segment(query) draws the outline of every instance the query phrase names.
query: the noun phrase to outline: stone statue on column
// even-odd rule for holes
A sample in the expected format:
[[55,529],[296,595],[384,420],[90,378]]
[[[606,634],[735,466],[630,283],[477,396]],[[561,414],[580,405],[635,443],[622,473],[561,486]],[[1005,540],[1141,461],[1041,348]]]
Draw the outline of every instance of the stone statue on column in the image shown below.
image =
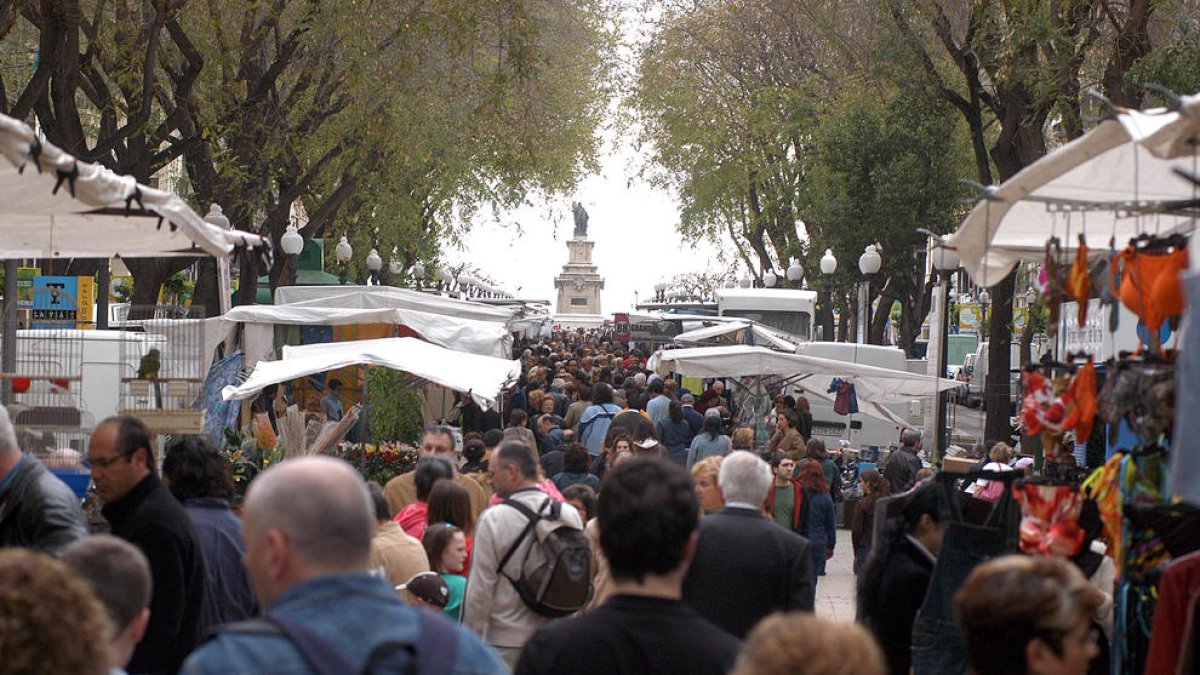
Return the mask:
[[573,202],[572,207],[575,227],[574,230],[574,236],[577,238],[586,238],[589,216],[585,208],[578,202]]

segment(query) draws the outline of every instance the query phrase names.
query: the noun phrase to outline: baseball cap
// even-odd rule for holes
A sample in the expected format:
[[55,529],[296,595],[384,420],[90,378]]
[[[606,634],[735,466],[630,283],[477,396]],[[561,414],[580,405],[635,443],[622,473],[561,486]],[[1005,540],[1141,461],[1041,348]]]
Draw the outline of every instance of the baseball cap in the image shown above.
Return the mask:
[[406,583],[395,586],[396,590],[407,590],[420,599],[439,608],[444,608],[449,599],[449,590],[446,581],[437,572],[427,571],[418,573],[411,578]]

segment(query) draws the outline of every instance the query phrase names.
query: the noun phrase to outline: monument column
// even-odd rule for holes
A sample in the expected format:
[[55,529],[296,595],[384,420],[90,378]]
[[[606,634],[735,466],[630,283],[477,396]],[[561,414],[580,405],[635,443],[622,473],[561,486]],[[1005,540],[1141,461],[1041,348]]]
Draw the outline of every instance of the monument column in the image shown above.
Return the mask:
[[575,227],[572,237],[567,243],[569,253],[568,262],[564,265],[562,273],[555,278],[555,286],[557,290],[556,314],[576,316],[582,318],[602,320],[602,314],[600,292],[604,286],[604,280],[598,273],[597,268],[592,262],[592,251],[594,243],[587,238],[588,214],[579,203],[574,203],[573,208]]

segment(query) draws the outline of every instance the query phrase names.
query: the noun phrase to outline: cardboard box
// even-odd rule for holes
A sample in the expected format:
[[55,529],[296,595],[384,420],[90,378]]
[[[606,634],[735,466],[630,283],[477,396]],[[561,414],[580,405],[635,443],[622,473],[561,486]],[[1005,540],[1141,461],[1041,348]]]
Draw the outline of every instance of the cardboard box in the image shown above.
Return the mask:
[[943,471],[950,473],[966,473],[970,471],[979,463],[978,459],[955,457],[947,457],[943,459]]

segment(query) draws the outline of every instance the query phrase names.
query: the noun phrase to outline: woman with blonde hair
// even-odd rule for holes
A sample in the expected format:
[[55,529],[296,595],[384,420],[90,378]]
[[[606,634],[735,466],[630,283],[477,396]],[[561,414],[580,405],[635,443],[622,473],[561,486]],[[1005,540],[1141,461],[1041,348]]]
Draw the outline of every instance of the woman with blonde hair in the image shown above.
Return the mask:
[[708,457],[695,463],[691,468],[691,472],[695,485],[695,490],[703,513],[707,514],[724,507],[724,498],[718,483],[718,475],[723,456],[718,455]]
[[787,613],[775,613],[762,620],[749,635],[736,662],[732,675],[881,675],[886,673],[882,651],[871,635],[858,624],[834,622],[806,612],[795,611]]
[[743,450],[752,451],[754,434],[750,427],[742,426],[733,430],[731,438],[731,442],[732,450]]
[[[1012,471],[1013,469],[1008,463],[1013,455],[1012,449],[1008,444],[1001,442],[996,442],[989,452],[989,462],[982,467],[983,471],[1000,472]],[[991,501],[997,501],[1002,495],[1006,484],[1002,481],[994,481],[981,478],[974,483],[968,491],[972,493],[975,498]]]

